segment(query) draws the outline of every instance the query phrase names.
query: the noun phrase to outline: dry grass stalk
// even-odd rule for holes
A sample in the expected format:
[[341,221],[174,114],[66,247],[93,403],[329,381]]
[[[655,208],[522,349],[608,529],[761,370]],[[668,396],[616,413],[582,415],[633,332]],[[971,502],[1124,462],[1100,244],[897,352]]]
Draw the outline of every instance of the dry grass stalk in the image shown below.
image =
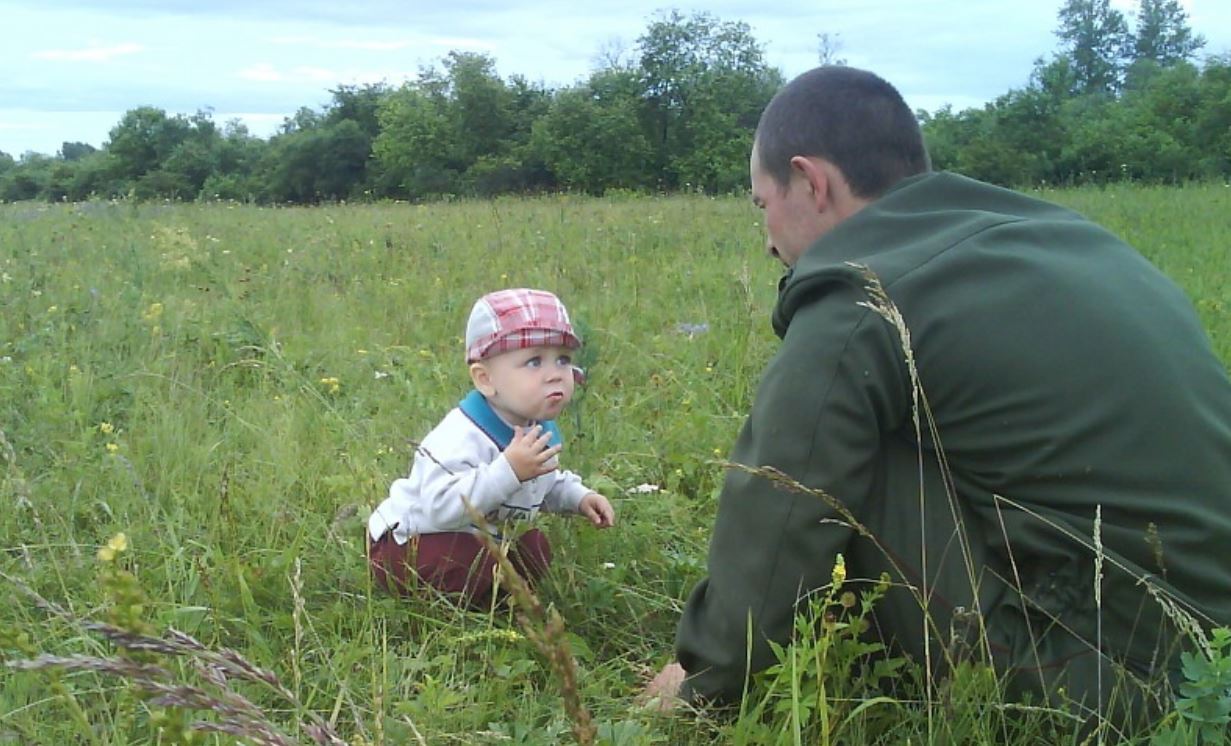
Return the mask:
[[[1093,541],[1095,553],[1094,574],[1094,592],[1096,612],[1096,646],[1099,650],[1103,650],[1102,635],[1102,616],[1101,611],[1103,568],[1104,556],[1101,533],[1102,522],[1101,511],[1101,504],[1097,505],[1093,529]],[[1101,724],[1106,722],[1102,709],[1104,700],[1103,691],[1103,667],[1099,665],[1096,676],[1096,688],[1100,711],[1098,715],[1098,722]],[[1102,746],[1104,739],[1104,728],[1098,727],[1097,732],[1098,745]]]
[[[910,591],[922,608],[927,609],[925,597],[918,587],[906,582],[907,575],[892,553],[887,550],[872,531],[855,517],[853,513],[839,500],[824,490],[806,486],[780,470],[770,466],[754,467],[732,462],[718,461],[723,467],[742,471],[763,478],[783,490],[807,495],[818,498],[837,513],[842,522],[873,543],[891,565],[896,573],[902,580],[901,585]],[[931,626],[933,634],[940,635],[939,629],[930,615],[925,613],[926,622]]]
[[526,581],[521,576],[489,532],[489,522],[463,497],[466,509],[475,525],[481,528],[475,534],[490,554],[496,559],[502,578],[515,602],[514,609],[516,617],[526,636],[547,660],[550,668],[558,680],[565,710],[570,719],[572,732],[577,743],[586,746],[595,743],[597,731],[590,714],[581,699],[578,687],[577,664],[565,635],[564,623],[556,609],[545,609]]
[[100,635],[126,653],[137,652],[185,659],[191,671],[200,677],[211,689],[175,681],[175,673],[162,666],[130,659],[120,655],[112,657],[80,655],[70,656],[39,655],[31,659],[7,661],[6,666],[20,670],[88,671],[115,676],[126,681],[156,706],[214,712],[218,721],[194,721],[189,726],[193,731],[225,733],[272,746],[293,746],[295,741],[282,733],[263,710],[232,688],[232,679],[258,684],[292,705],[304,719],[299,726],[318,746],[347,746],[330,725],[302,705],[291,691],[284,686],[273,671],[252,664],[236,651],[228,649],[212,650],[190,636],[169,627],[161,638],[140,634],[92,619],[79,617],[43,597],[19,579],[0,573],[2,577],[28,595],[39,608],[70,623]]
[[[555,608],[546,611],[526,582],[508,559],[507,555],[492,536],[490,522],[463,497],[464,506],[474,525],[480,529],[475,534],[496,562],[499,569],[498,580],[507,583],[510,594],[516,603],[514,607],[517,620],[527,637],[547,660],[551,669],[559,681],[564,707],[570,719],[574,736],[579,744],[587,745],[594,743],[597,733],[590,713],[581,701],[577,686],[577,665],[565,635],[564,624]],[[417,454],[422,454],[448,473],[453,473],[419,442],[411,440]]]

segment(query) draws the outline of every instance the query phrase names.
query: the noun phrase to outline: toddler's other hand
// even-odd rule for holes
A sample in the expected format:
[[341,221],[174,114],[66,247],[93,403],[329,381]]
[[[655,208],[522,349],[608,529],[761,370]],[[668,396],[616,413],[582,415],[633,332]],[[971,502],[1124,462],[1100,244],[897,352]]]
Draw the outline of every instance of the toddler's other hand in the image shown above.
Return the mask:
[[613,526],[615,520],[614,509],[606,497],[592,491],[583,497],[578,507],[579,512],[587,518],[598,528],[607,528]]

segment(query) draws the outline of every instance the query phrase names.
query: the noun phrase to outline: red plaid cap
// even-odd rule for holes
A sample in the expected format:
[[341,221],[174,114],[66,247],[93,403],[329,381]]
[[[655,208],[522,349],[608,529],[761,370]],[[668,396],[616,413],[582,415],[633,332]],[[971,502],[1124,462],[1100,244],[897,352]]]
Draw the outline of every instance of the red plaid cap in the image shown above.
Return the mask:
[[582,345],[572,326],[566,309],[555,295],[546,291],[520,288],[496,291],[483,296],[473,307],[466,328],[466,363],[475,362],[505,351],[533,347],[556,346],[574,349]]

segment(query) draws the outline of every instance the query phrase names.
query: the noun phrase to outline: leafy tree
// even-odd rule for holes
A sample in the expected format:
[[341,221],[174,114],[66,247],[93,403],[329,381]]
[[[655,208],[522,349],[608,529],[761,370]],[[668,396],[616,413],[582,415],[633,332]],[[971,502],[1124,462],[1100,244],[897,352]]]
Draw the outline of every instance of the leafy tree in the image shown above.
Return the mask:
[[[314,203],[324,200],[340,200],[351,196],[361,183],[369,152],[369,142],[359,123],[349,118],[336,123],[282,133],[273,139],[256,171],[263,199],[276,202],[299,203]],[[230,187],[225,183],[214,182],[216,187]]]
[[12,202],[37,199],[46,195],[51,176],[51,170],[56,161],[49,156],[30,152],[22,156],[21,160],[0,176],[0,201]]
[[454,139],[450,108],[444,85],[434,86],[435,78],[421,78],[419,83],[407,83],[384,99],[379,114],[381,133],[373,144],[374,155],[381,167],[384,181],[397,193],[414,198],[456,190],[456,180],[462,164],[458,147]]
[[1188,15],[1177,0],[1139,0],[1136,11],[1136,32],[1132,40],[1132,60],[1150,60],[1164,67],[1192,59],[1205,44],[1203,36],[1193,34],[1188,22]]
[[[379,182],[378,164],[372,157],[373,145],[381,130],[379,118],[380,107],[392,91],[383,83],[360,86],[340,86],[332,91],[333,100],[326,109],[322,123],[325,127],[337,127],[351,121],[361,134],[364,153],[362,169],[355,169],[353,159],[349,156],[345,158],[345,174],[339,174],[337,178],[347,178],[355,180],[343,190],[341,183],[334,185],[334,189],[354,195],[366,190],[371,194],[371,188]],[[334,130],[334,138],[350,139],[348,148],[356,148],[358,144],[348,126],[348,130]]]
[[200,193],[202,199],[226,199],[244,201],[252,199],[262,191],[254,175],[269,145],[265,140],[252,136],[246,126],[238,120],[231,120],[224,125],[221,138],[216,149],[217,169],[203,181]]
[[649,186],[653,181],[645,166],[652,156],[652,147],[643,125],[641,88],[637,71],[625,68],[608,68],[593,72],[587,82],[558,92],[548,111],[533,124],[532,147],[561,186],[598,195],[611,188],[637,189]]
[[67,186],[67,200],[80,201],[96,197],[111,198],[123,195],[126,191],[122,184],[117,184],[113,177],[116,170],[112,157],[107,151],[99,150],[71,162],[73,169],[71,179]]
[[[707,71],[699,76],[693,89],[687,118],[682,116],[679,126],[680,138],[679,151],[672,154],[671,169],[677,176],[676,188],[694,189],[708,193],[729,192],[747,187],[747,161],[760,111],[773,93],[768,80],[758,80],[726,71]],[[741,102],[762,102],[754,109],[742,107]]]
[[515,184],[517,190],[539,190],[554,186],[551,174],[546,164],[532,145],[533,130],[535,123],[549,112],[553,95],[543,84],[534,84],[519,75],[514,75],[509,78],[507,85],[512,96],[514,130],[511,134],[512,144],[508,162],[517,164]]
[[324,128],[316,134],[315,147],[318,159],[318,173],[315,185],[316,192],[329,199],[341,199],[353,195],[362,185],[371,149],[371,141],[359,122],[352,119],[345,119]]
[[550,99],[547,92],[515,76],[507,85],[496,73],[494,60],[486,55],[454,51],[442,60],[442,69],[424,69],[415,83],[407,84],[385,98],[377,115],[382,129],[373,146],[383,188],[414,198],[447,193],[488,193],[526,188],[546,181],[545,167],[533,160],[529,142],[534,119],[547,111]]
[[1070,59],[1078,90],[1083,93],[1114,93],[1118,88],[1126,49],[1130,42],[1127,24],[1122,13],[1110,6],[1110,0],[1066,0],[1058,14],[1060,24],[1055,33],[1062,40],[1065,52]]
[[921,109],[916,112],[916,116],[919,121],[932,166],[936,170],[958,170],[958,159],[962,148],[969,143],[971,136],[965,126],[965,113],[978,110],[968,109],[956,114],[951,104],[945,104],[934,112]]
[[762,49],[745,23],[721,22],[707,12],[685,17],[675,10],[652,23],[638,40],[639,66],[655,158],[649,165],[667,188],[677,188],[687,181],[708,188],[726,188],[726,179],[716,175],[728,169],[721,165],[711,170],[699,167],[707,158],[726,165],[745,136],[736,134],[739,130],[753,131],[761,111],[783,82],[781,72],[765,63]]
[[324,124],[335,124],[348,120],[356,122],[364,134],[370,139],[374,139],[380,133],[379,112],[381,102],[392,91],[383,83],[359,86],[343,85],[331,91],[333,99],[324,116]]
[[322,124],[323,116],[308,106],[298,108],[295,114],[285,118],[280,127],[280,133],[287,134],[315,129]]
[[105,147],[114,158],[118,177],[134,182],[146,174],[158,169],[176,147],[186,140],[192,128],[192,124],[182,116],[168,117],[164,110],[152,107],[140,107],[125,113],[121,120],[110,132],[110,138]]
[[96,152],[96,148],[88,143],[76,142],[64,142],[61,147],[59,153],[60,157],[66,161],[76,161]]
[[502,154],[507,151],[510,137],[515,128],[513,120],[513,95],[495,71],[495,60],[486,55],[473,53],[450,52],[443,62],[447,75],[453,133],[458,149],[457,155],[467,167],[481,156]]
[[129,183],[134,196],[143,199],[165,198],[192,199],[197,197],[205,181],[218,167],[218,153],[221,137],[209,111],[200,111],[190,117],[179,115],[170,117],[163,111],[149,106],[128,111],[113,130],[107,147],[116,180]]
[[1220,57],[1214,57],[1207,60],[1198,85],[1198,105],[1192,119],[1194,141],[1202,144],[1199,156],[1199,172],[1208,177],[1231,178],[1231,52]]

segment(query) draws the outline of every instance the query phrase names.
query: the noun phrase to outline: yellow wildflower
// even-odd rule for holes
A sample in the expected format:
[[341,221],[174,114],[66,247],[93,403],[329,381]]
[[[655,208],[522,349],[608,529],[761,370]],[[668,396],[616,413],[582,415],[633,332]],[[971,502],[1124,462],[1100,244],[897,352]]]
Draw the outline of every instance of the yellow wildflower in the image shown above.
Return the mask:
[[143,320],[152,322],[160,318],[163,312],[163,304],[156,302],[150,305],[142,315]]
[[832,574],[832,582],[834,587],[840,587],[845,581],[847,572],[843,555],[839,552],[835,558]]
[[107,562],[112,562],[118,554],[125,552],[128,548],[128,541],[125,534],[122,532],[115,535],[108,540],[107,544],[99,548],[97,556],[100,561]]
[[319,381],[319,383],[327,388],[329,393],[334,394],[338,393],[340,390],[340,380],[335,377],[322,377]]
[[119,448],[118,443],[110,442],[105,445],[107,451],[114,454],[114,453],[118,452]]
[[110,423],[105,421],[99,423],[97,427],[99,432],[103,434],[112,434],[114,431],[114,426]]

